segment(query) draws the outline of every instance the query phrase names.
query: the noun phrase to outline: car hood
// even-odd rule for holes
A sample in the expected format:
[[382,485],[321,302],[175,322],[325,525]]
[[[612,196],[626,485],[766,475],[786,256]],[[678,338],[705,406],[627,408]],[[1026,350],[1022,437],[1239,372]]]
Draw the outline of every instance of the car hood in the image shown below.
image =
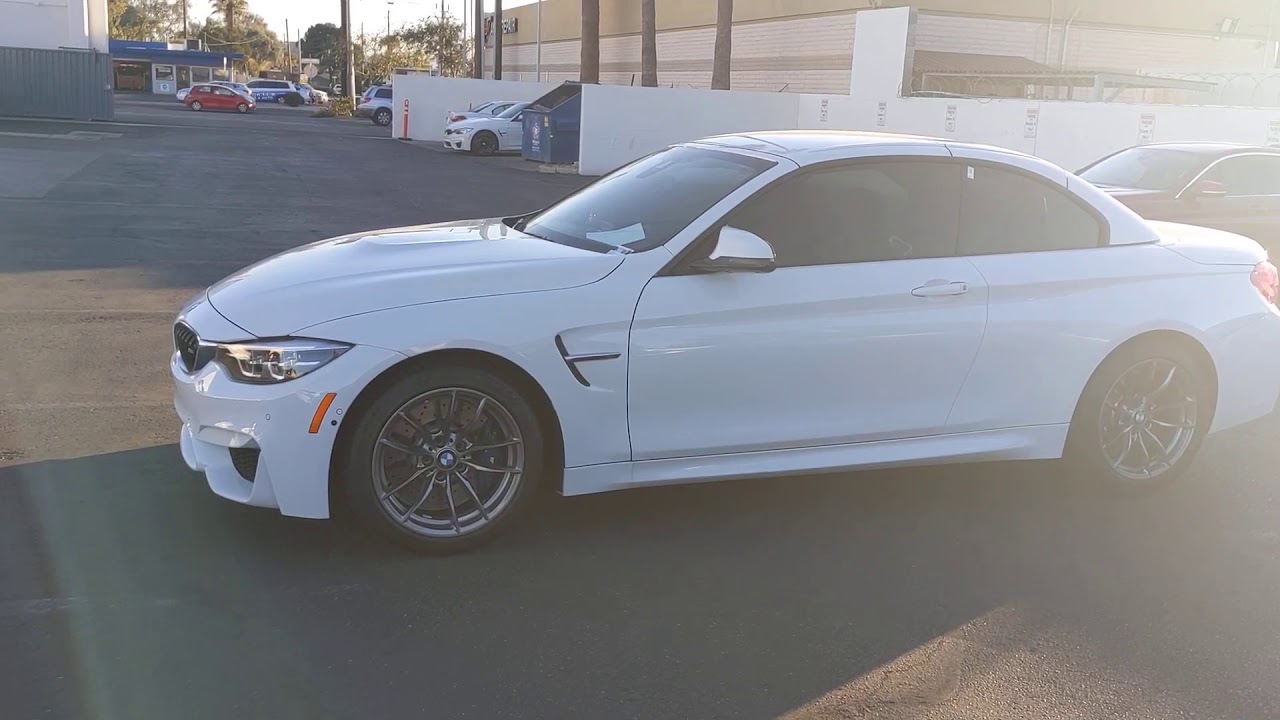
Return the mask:
[[604,254],[553,243],[513,230],[498,220],[479,220],[362,232],[317,242],[276,255],[229,276],[208,289],[209,301],[223,316],[256,337],[290,336],[312,325],[344,317],[398,307],[459,299],[560,289],[590,284],[608,275],[623,261],[620,254]]

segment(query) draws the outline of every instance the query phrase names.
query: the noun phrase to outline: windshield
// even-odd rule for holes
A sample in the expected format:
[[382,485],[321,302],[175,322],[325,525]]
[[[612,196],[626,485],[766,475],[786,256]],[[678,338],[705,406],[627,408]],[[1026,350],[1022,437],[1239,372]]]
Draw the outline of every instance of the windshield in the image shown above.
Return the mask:
[[687,147],[676,147],[661,151],[615,171],[548,209],[517,224],[517,228],[529,234],[565,244],[609,250],[621,247],[635,251],[647,250],[663,245],[703,213],[736,189],[775,165],[772,161],[735,153]]
[[497,116],[497,117],[502,118],[509,119],[514,117],[524,110],[530,103],[521,103],[512,106]]
[[1151,147],[1140,147],[1126,150],[1106,158],[1080,172],[1081,177],[1093,184],[1099,186],[1148,190],[1168,190],[1182,188],[1203,164],[1201,154],[1182,150]]

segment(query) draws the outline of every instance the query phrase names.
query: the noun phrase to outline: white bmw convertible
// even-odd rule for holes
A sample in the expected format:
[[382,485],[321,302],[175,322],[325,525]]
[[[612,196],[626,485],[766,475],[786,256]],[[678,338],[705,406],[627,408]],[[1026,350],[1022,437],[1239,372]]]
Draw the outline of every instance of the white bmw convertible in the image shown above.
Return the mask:
[[822,133],[757,133],[712,138],[669,148],[622,168],[543,211],[513,217],[357,233],[287,251],[226,278],[181,309],[171,364],[184,458],[221,497],[299,517],[326,518],[339,502],[374,531],[417,549],[442,553],[473,547],[511,524],[539,485],[575,495],[654,485],[915,464],[1069,457],[1081,481],[1138,489],[1165,484],[1185,470],[1205,436],[1269,414],[1280,393],[1277,271],[1251,239],[1199,228],[1149,224],[1095,188],[1043,160],[998,149],[904,136]]

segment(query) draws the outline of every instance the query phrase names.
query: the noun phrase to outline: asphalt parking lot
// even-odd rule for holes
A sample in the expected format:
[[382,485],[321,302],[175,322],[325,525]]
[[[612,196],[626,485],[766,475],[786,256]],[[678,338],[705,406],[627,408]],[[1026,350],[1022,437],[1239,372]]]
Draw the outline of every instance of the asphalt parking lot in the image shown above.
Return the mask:
[[546,497],[528,525],[476,553],[444,559],[420,559],[376,544],[340,524],[294,520],[218,500],[179,458],[167,371],[172,316],[190,294],[250,262],[313,240],[363,229],[519,212],[571,192],[581,179],[530,172],[517,158],[476,159],[396,142],[367,122],[311,119],[302,109],[266,108],[250,116],[189,113],[165,104],[123,103],[117,125],[0,120],[0,694],[6,718],[585,718],[1259,718],[1280,716],[1280,520],[1277,516],[1277,419],[1211,438],[1183,486],[1145,500],[1102,498],[1043,464],[964,467],[669,488],[568,499]]

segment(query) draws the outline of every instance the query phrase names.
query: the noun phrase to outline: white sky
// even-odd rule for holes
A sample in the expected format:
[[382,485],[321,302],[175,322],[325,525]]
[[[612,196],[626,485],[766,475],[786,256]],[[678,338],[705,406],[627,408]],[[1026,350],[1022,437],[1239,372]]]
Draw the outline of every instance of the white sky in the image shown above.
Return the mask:
[[[471,9],[475,0],[395,0],[390,4],[385,0],[351,0],[353,32],[358,34],[363,22],[366,33],[385,32],[388,9],[391,14],[391,26],[393,30],[404,24],[414,22],[426,16],[439,16],[442,1],[447,11],[461,21],[464,5]],[[336,25],[340,24],[340,0],[249,0],[250,11],[262,16],[276,33],[283,38],[287,18],[291,40],[296,38],[299,31],[304,33],[309,26],[317,23],[330,22]],[[209,5],[203,0],[192,0],[193,15],[209,14]],[[503,0],[504,9],[529,4],[537,0]],[[490,12],[493,8],[493,0],[485,0],[485,11]]]

